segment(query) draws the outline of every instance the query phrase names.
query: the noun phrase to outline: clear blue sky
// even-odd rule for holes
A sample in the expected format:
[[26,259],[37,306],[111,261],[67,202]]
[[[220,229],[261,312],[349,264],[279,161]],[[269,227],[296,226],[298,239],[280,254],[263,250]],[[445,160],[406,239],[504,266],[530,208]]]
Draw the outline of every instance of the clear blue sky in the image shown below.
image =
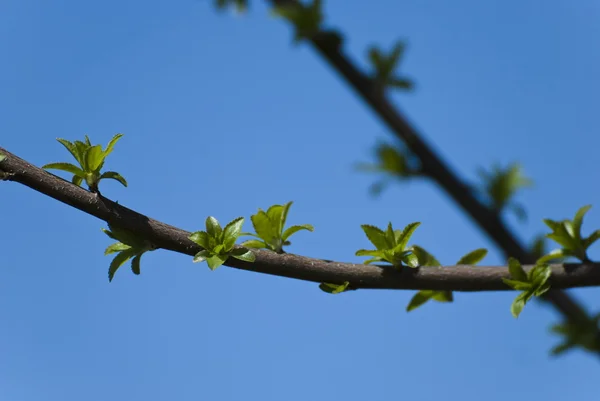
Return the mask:
[[[144,257],[141,277],[123,268],[109,285],[104,248],[111,242],[100,230],[102,222],[15,183],[0,183],[2,275],[0,282],[0,401],[319,400],[524,400],[598,400],[598,358],[578,351],[553,361],[547,353],[559,340],[546,330],[559,320],[555,310],[537,303],[528,305],[518,321],[508,313],[514,293],[457,294],[454,305],[429,304],[410,314],[403,311],[413,292],[360,291],[333,296],[322,293],[315,284],[222,268],[214,272],[186,256],[159,250]],[[448,265],[476,246],[491,248],[485,265],[504,263],[496,249],[436,186],[420,182],[394,186],[376,200],[366,191],[375,177],[355,172],[353,163],[371,160],[371,148],[378,139],[392,138],[383,125],[307,45],[291,46],[288,26],[269,17],[262,2],[256,2],[247,17],[217,14],[209,1],[77,1],[5,0],[0,3],[0,145],[37,165],[66,159],[67,154],[54,138],[80,139],[85,133],[104,145],[117,131],[125,134],[106,166],[121,172],[131,183],[127,189],[106,181],[103,194],[152,217],[189,230],[201,229],[208,214],[224,221],[294,199],[289,222],[315,224],[315,233],[297,233],[291,252],[358,263],[355,250],[369,245],[358,225],[423,222],[413,238]],[[509,222],[526,241],[544,229],[541,218],[569,218],[583,204],[594,203],[584,226],[585,233],[600,226],[600,190],[598,186],[598,107],[600,103],[600,4],[596,1],[385,1],[367,2],[334,0],[324,3],[331,24],[346,33],[346,48],[358,64],[366,67],[365,48],[373,43],[389,48],[398,37],[410,44],[402,70],[418,83],[415,93],[395,95],[393,99],[453,166],[471,180],[477,167],[520,160],[537,186],[518,197],[527,207],[530,218],[524,225],[509,216]],[[571,292],[595,312],[600,305],[597,288]]]

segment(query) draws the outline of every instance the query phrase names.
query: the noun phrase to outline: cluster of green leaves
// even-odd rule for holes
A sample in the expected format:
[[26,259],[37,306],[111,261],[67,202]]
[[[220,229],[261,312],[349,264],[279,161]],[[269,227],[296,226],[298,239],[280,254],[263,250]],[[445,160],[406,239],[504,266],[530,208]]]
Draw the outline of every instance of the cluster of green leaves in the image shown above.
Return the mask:
[[153,244],[146,240],[140,238],[130,231],[113,225],[109,224],[109,230],[103,229],[101,230],[111,238],[117,241],[119,241],[108,246],[105,251],[105,255],[116,253],[117,254],[113,259],[110,265],[108,273],[109,282],[112,280],[117,270],[128,260],[132,258],[131,269],[134,274],[140,275],[140,266],[141,256],[146,252],[156,249]]
[[372,258],[364,262],[366,264],[377,262],[388,262],[398,269],[404,265],[414,268],[419,265],[418,259],[411,248],[406,246],[415,230],[420,224],[420,222],[409,223],[403,230],[394,230],[390,221],[386,231],[371,225],[361,225],[361,226],[367,237],[376,248],[375,250],[369,250],[361,249],[356,252],[356,256],[371,256]]
[[550,260],[558,258],[573,257],[577,258],[583,262],[589,261],[587,254],[587,249],[600,238],[600,230],[596,230],[589,237],[582,237],[581,230],[584,216],[589,210],[592,205],[587,205],[580,208],[577,212],[573,220],[566,219],[561,221],[556,221],[548,219],[544,219],[544,223],[553,231],[545,236],[561,245],[562,249],[557,249],[539,259],[539,263],[544,263]]
[[520,220],[526,220],[526,212],[522,205],[513,201],[514,196],[520,189],[533,186],[533,181],[524,176],[520,164],[514,163],[508,166],[504,169],[498,165],[493,166],[490,172],[480,169],[478,172],[482,181],[481,190],[493,209],[499,213],[508,208],[512,210]]
[[597,335],[600,330],[600,313],[592,317],[576,321],[570,321],[552,326],[551,331],[557,334],[565,337],[565,341],[552,349],[551,354],[558,355],[563,353],[578,346],[583,348],[591,352],[600,352],[600,337]]
[[217,9],[222,11],[223,10],[227,9],[233,6],[236,11],[241,13],[245,12],[248,8],[248,1],[246,0],[215,0],[215,5]]
[[422,175],[421,169],[418,159],[405,147],[399,148],[386,143],[378,143],[375,148],[376,163],[362,163],[358,164],[357,168],[362,171],[384,174],[384,178],[374,183],[370,189],[371,194],[375,195],[379,195],[394,178],[406,179]]
[[386,54],[375,46],[371,47],[368,53],[369,59],[373,67],[373,78],[376,88],[382,90],[388,87],[407,90],[413,89],[413,82],[408,78],[397,76],[395,72],[402,60],[405,50],[405,44],[399,40],[388,54]]
[[289,21],[295,28],[294,40],[297,42],[303,39],[310,39],[320,31],[323,20],[322,5],[321,0],[315,0],[310,4],[304,5],[299,2],[290,2],[288,4],[277,6],[273,9],[273,14],[277,16],[282,17]]
[[512,279],[503,279],[503,282],[515,290],[522,291],[514,300],[511,306],[511,312],[514,317],[517,318],[528,301],[534,296],[539,297],[550,289],[550,284],[548,280],[551,274],[551,268],[545,264],[538,264],[531,269],[528,273],[523,269],[519,261],[513,258],[509,258],[508,262],[509,266],[509,271]]
[[252,236],[259,239],[245,241],[240,245],[250,248],[263,248],[271,250],[278,253],[284,253],[283,246],[287,246],[291,244],[289,238],[298,231],[305,230],[313,232],[314,228],[311,224],[295,225],[284,230],[289,210],[293,202],[291,201],[283,205],[272,205],[266,212],[259,208],[258,213],[251,216],[251,220],[256,233],[243,233],[240,235],[248,236]]
[[111,171],[100,173],[106,158],[112,151],[116,142],[124,135],[120,134],[116,134],[109,142],[105,150],[103,150],[101,145],[92,145],[88,136],[85,134],[85,141],[77,141],[72,142],[57,137],[57,141],[63,145],[72,155],[78,161],[79,166],[67,162],[45,164],[42,168],[47,169],[55,169],[65,171],[73,174],[72,181],[75,185],[80,185],[84,179],[88,187],[91,192],[98,193],[98,185],[101,179],[112,179],[116,180],[126,187],[127,181],[117,172]]
[[195,255],[193,262],[199,262],[206,261],[210,269],[214,270],[223,264],[230,256],[244,261],[251,262],[255,261],[255,256],[249,249],[242,247],[235,248],[235,243],[241,234],[241,229],[244,221],[243,217],[236,218],[227,224],[223,229],[216,218],[209,216],[206,220],[206,231],[198,231],[191,234],[188,238],[191,240],[203,248],[203,249]]
[[[407,306],[406,310],[409,312],[431,300],[439,302],[453,302],[453,295],[452,291],[440,290],[419,290],[413,297]],[[442,265],[435,257],[420,246],[414,245],[412,249],[418,260],[420,266],[437,267]],[[456,265],[474,265],[481,261],[488,253],[487,249],[480,248],[470,252],[459,259]]]
[[303,4],[299,2],[288,2],[287,4],[279,5],[273,8],[272,13],[274,16],[283,18],[290,22],[295,28],[294,37],[294,42],[298,43],[303,40],[310,39],[316,39],[318,35],[319,45],[324,45],[329,48],[338,49],[341,45],[343,40],[341,35],[335,31],[322,29],[323,22],[324,18],[322,10],[322,4],[321,0],[315,0],[309,4]]

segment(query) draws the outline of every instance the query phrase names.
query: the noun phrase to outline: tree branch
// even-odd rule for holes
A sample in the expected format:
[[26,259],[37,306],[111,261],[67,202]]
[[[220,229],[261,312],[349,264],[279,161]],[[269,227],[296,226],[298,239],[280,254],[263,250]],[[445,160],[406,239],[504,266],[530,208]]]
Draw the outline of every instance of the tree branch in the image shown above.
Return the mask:
[[[393,133],[406,144],[409,149],[420,159],[424,173],[440,185],[446,192],[463,210],[499,247],[507,257],[513,257],[524,263],[535,263],[534,259],[508,228],[501,219],[500,215],[484,205],[475,198],[469,189],[443,160],[426,142],[409,123],[406,119],[390,102],[382,91],[378,90],[371,79],[357,68],[351,62],[342,52],[341,47],[332,46],[326,33],[318,33],[309,40],[315,49],[349,84],[384,122]],[[568,319],[574,321],[581,321],[588,316],[585,310],[573,299],[568,294],[552,289],[541,298],[551,303]],[[267,0],[274,6],[296,5],[301,4],[296,0]]]
[[[403,289],[418,290],[423,289],[461,291],[502,291],[511,289],[502,282],[502,278],[509,278],[508,268],[504,267],[459,266],[404,268],[399,271],[392,267],[336,262],[289,254],[279,254],[265,250],[252,250],[256,255],[256,262],[250,263],[231,258],[224,264],[238,269],[314,282],[327,282],[340,284],[348,280],[351,289]],[[0,162],[0,172],[4,172],[5,180],[20,183],[93,216],[131,231],[153,243],[157,247],[193,256],[202,249],[188,238],[189,232],[150,218],[116,203],[102,196],[90,192],[31,164],[0,147],[0,152],[7,158]],[[587,263],[585,264],[553,265],[550,281],[553,288],[563,288],[600,286],[600,264]],[[533,266],[524,266],[527,271]]]

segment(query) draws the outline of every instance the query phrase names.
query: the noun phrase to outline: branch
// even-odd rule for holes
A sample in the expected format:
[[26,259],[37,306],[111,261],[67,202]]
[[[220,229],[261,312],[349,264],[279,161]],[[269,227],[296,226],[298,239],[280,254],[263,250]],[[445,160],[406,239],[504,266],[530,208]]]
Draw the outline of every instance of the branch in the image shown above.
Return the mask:
[[[468,188],[444,161],[426,142],[409,123],[403,115],[392,105],[383,92],[376,87],[371,79],[354,66],[350,60],[342,53],[341,46],[332,46],[326,33],[319,33],[308,39],[315,49],[348,83],[386,124],[391,131],[408,146],[420,160],[424,173],[440,185],[446,192],[463,210],[499,247],[507,257],[513,257],[524,263],[534,263],[534,259],[508,228],[501,219],[499,214],[491,210],[476,199]],[[549,291],[541,298],[553,304],[568,320],[577,321],[587,319],[587,313],[580,305],[567,294],[553,289]],[[271,4],[275,6],[296,5],[301,4],[296,0],[269,0]]]
[[[404,268],[399,271],[392,267],[336,262],[289,254],[279,254],[265,250],[252,250],[256,255],[256,261],[252,263],[245,262],[232,258],[228,259],[225,265],[244,270],[314,282],[342,283],[348,281],[352,289],[374,289],[419,290],[423,289],[459,291],[498,291],[511,290],[501,279],[510,277],[507,267],[456,266],[411,268]],[[0,171],[6,180],[20,183],[93,216],[129,230],[153,243],[156,247],[193,256],[202,249],[188,238],[189,232],[150,218],[116,203],[102,196],[90,192],[31,164],[0,147],[0,152],[7,157],[0,163]],[[600,264],[594,263],[553,265],[550,281],[553,288],[563,288],[600,286]],[[526,271],[533,266],[525,266]]]

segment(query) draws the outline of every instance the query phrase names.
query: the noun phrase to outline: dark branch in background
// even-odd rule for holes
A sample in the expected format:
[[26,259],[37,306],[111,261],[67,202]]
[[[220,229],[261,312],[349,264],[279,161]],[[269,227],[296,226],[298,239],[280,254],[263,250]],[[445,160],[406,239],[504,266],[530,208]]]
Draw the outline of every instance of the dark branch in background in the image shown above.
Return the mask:
[[[510,231],[498,214],[483,204],[473,196],[470,189],[435,152],[408,122],[404,116],[391,104],[381,89],[376,86],[372,80],[353,65],[343,53],[340,45],[332,45],[330,32],[321,32],[311,36],[308,40],[319,54],[339,73],[385,123],[388,127],[420,160],[423,172],[443,188],[446,192],[502,250],[507,257],[513,257],[524,263],[534,263],[535,259]],[[553,289],[544,294],[541,298],[553,304],[567,319],[575,322],[588,320],[588,316],[585,310],[566,293]],[[269,0],[272,5],[279,6],[299,5],[297,0]]]
[[[252,263],[244,262],[230,257],[225,264],[239,269],[314,282],[329,282],[338,283],[349,281],[351,289],[422,289],[460,291],[501,291],[510,289],[501,279],[510,277],[507,267],[477,267],[461,266],[429,267],[416,269],[406,268],[399,271],[394,268],[360,264],[344,263],[311,258],[290,254],[279,254],[265,250],[252,250],[256,255],[256,261]],[[0,152],[7,157],[0,162],[0,174],[5,180],[17,182],[100,219],[128,230],[150,241],[154,246],[192,256],[202,249],[188,238],[190,232],[159,222],[116,203],[100,195],[95,194],[41,169],[0,148]],[[551,285],[555,288],[562,288],[600,286],[600,264],[586,263],[552,267]],[[526,271],[533,266],[526,266]]]

